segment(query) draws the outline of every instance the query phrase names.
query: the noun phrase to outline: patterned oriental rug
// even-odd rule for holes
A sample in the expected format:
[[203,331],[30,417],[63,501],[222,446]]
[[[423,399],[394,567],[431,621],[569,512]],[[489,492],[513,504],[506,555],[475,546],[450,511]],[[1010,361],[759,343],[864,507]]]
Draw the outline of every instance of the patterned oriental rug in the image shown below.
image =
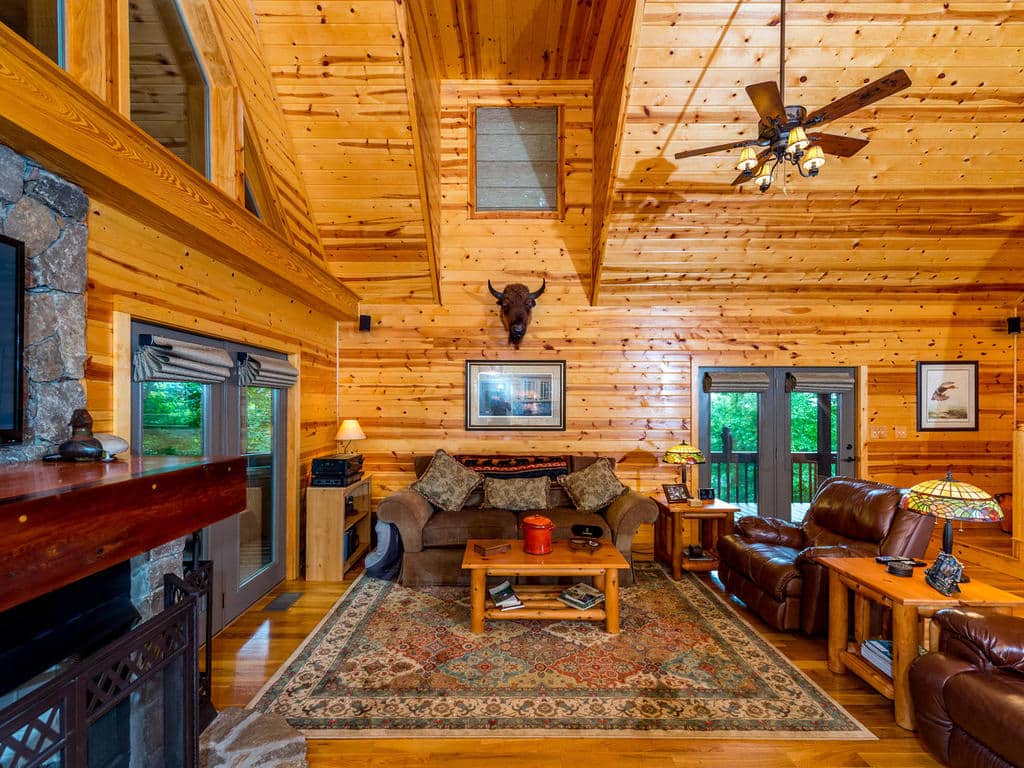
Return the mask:
[[637,566],[637,584],[622,590],[622,633],[608,636],[600,623],[575,621],[488,621],[483,635],[470,633],[468,588],[446,587],[414,590],[364,576],[360,578],[250,704],[252,709],[283,714],[293,726],[313,738],[583,736],[622,737],[874,739],[873,735],[757,634],[728,604],[691,574],[674,583],[658,565],[644,563]]

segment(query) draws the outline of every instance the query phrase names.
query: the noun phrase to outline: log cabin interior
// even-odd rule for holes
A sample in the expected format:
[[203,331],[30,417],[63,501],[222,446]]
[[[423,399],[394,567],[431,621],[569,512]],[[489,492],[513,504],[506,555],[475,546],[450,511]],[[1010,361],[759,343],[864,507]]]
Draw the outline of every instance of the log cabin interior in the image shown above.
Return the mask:
[[[201,659],[198,693],[179,717],[207,723],[202,701],[221,711],[250,704],[356,580],[386,522],[372,520],[378,505],[415,482],[414,459],[434,454],[611,457],[619,481],[646,498],[681,479],[667,449],[692,444],[706,460],[683,473],[693,497],[704,486],[739,514],[803,521],[821,481],[838,473],[906,489],[948,474],[1003,499],[1003,523],[957,523],[952,550],[979,582],[1024,599],[1024,391],[1018,322],[1024,295],[1024,1],[670,0],[0,0],[0,245],[21,259],[2,322],[23,325],[3,380],[16,430],[0,423],[4,574],[0,576],[0,624],[16,626],[28,605],[64,589],[107,590],[87,580],[129,561],[133,609],[117,596],[101,600],[150,620],[181,621],[181,600],[190,605],[199,631],[180,647]],[[464,739],[376,730],[304,741],[309,765],[572,765],[584,748],[594,765],[849,766],[1020,765],[1024,757],[953,723],[953,758],[899,714],[903,686],[839,673],[826,634],[776,627],[713,572],[695,577],[867,731],[870,738],[673,731],[491,733]],[[541,411],[469,407],[477,367],[563,364]],[[351,450],[362,457],[354,537],[320,518],[341,514],[345,490],[313,483],[313,461]],[[43,455],[64,455],[73,410],[88,409],[94,433],[130,444],[113,463],[47,463]],[[11,745],[27,732],[5,717],[20,706],[7,675],[0,680],[0,746],[30,765],[143,764],[87,761],[76,741],[56,764]],[[508,284],[526,284],[534,304],[525,337],[513,345],[494,297]],[[658,561],[668,529],[643,521],[626,551],[636,568]],[[788,160],[795,118],[824,153],[824,166]],[[164,738],[161,764],[191,765],[200,745],[185,726],[181,746]],[[212,560],[198,599],[162,577]],[[703,522],[683,519],[677,540],[701,541]],[[345,419],[364,435],[350,448],[335,440]],[[758,154],[750,173],[736,176],[744,141]],[[125,725],[126,750],[153,752]],[[930,563],[940,550],[941,522],[922,556]],[[938,406],[953,381],[959,411]]]

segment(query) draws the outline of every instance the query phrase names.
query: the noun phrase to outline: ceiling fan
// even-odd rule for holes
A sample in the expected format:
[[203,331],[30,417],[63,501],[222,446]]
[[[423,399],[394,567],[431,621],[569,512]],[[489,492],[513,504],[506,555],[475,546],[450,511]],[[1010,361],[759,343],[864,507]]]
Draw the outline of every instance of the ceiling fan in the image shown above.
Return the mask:
[[[804,106],[784,104],[785,74],[785,0],[780,0],[780,63],[779,82],[769,81],[748,85],[745,89],[760,117],[757,138],[738,141],[675,153],[675,159],[681,159],[735,149],[743,149],[736,168],[741,173],[731,184],[736,185],[754,179],[763,193],[771,186],[775,170],[785,161],[791,162],[803,177],[815,177],[825,162],[825,153],[839,157],[851,157],[869,143],[866,139],[810,131],[818,126],[846,115],[907,88],[911,83],[907,73],[899,69],[852,92],[809,114]],[[759,153],[754,147],[763,147]]]

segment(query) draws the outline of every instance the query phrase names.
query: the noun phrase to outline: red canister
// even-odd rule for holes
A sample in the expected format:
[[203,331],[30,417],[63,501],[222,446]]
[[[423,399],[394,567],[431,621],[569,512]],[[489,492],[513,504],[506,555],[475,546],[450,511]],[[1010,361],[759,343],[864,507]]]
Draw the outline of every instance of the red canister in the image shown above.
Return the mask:
[[524,538],[524,552],[528,554],[541,555],[552,553],[552,532],[555,526],[550,519],[540,515],[531,515],[523,518],[522,523]]

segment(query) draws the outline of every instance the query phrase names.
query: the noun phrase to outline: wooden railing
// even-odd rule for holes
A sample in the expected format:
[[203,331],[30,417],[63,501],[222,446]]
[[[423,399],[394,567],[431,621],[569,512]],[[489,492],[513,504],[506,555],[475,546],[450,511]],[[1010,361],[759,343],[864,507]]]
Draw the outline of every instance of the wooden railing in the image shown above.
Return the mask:
[[[731,452],[711,453],[710,458],[711,487],[715,488],[716,497],[731,503],[753,503],[757,501],[759,469],[757,452]],[[836,473],[836,453],[824,456],[827,466],[820,460],[818,453],[792,453],[792,503],[810,503],[821,480]]]

